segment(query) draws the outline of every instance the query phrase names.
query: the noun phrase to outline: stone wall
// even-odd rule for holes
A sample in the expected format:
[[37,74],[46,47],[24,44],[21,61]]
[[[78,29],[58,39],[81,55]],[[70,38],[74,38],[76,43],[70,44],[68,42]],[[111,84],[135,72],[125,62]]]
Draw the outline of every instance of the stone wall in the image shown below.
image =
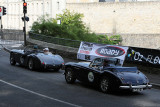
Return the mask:
[[44,47],[48,47],[50,49],[50,53],[51,52],[54,54],[58,54],[64,57],[72,59],[77,59],[77,56],[78,48],[76,48],[65,46],[55,44],[49,43],[42,41],[36,40],[29,38],[27,40],[27,44],[30,45],[36,44],[36,45]]
[[85,14],[83,19],[87,26],[89,26],[93,32],[100,33],[114,33],[133,34],[160,34],[160,2],[156,1],[158,2],[112,2],[90,3],[67,3],[66,8],[72,11]]
[[160,34],[120,34],[122,38],[122,45],[125,46],[139,47],[144,48],[159,49],[160,49]]
[[[156,49],[160,49],[160,34],[122,34],[124,33],[120,34],[106,33],[105,34],[108,35],[110,38],[110,36],[115,35],[120,35],[122,39],[122,41],[120,45],[125,46],[137,47],[144,48]],[[105,33],[97,33],[103,35],[105,35],[103,34]]]
[[98,33],[107,34],[111,35],[118,34],[122,36],[122,45],[125,46],[141,47],[146,48],[159,49],[160,47],[159,42],[160,44],[160,2],[118,2],[112,3],[105,2],[101,3],[67,3],[67,4],[66,8],[72,11],[84,14],[84,16],[83,20],[86,24],[86,25],[90,27],[92,32]]
[[1,39],[6,40],[16,40],[23,41],[24,39],[24,34],[22,30],[6,29],[4,31],[3,29],[3,34],[1,34]]
[[120,34],[122,38],[122,45],[125,46],[139,47],[144,48],[159,49],[160,49],[160,34]]

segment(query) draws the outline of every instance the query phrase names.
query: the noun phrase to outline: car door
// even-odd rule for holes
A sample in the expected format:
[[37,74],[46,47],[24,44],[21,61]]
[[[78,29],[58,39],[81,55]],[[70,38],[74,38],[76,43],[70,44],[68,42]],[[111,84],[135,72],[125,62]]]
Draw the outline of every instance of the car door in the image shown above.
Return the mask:
[[72,68],[75,73],[76,78],[81,81],[83,81],[83,73],[81,72],[83,72],[81,68],[83,67],[78,64],[74,64],[74,66],[72,66]]
[[102,59],[100,58],[96,58],[96,59],[92,61],[88,67],[81,67],[80,69],[81,75],[81,79],[85,82],[90,83],[94,83],[96,80],[100,73],[100,68],[102,65]]

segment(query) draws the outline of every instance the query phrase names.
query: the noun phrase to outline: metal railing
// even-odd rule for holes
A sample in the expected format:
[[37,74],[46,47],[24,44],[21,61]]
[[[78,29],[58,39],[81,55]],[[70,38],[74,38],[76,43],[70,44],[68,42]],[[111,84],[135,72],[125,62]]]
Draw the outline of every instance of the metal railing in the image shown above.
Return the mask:
[[60,45],[72,47],[77,48],[79,48],[81,41],[74,40],[61,38],[48,36],[40,34],[36,34],[31,32],[29,32],[29,38],[38,40],[46,42]]

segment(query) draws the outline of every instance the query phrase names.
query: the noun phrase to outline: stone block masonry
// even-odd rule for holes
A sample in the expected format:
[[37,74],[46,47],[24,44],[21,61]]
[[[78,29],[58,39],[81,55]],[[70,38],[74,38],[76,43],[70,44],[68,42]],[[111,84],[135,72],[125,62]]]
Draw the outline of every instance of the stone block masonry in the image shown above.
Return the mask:
[[86,25],[90,27],[92,32],[99,33],[114,33],[133,34],[159,34],[160,32],[160,2],[158,1],[156,2],[115,2],[111,3],[106,2],[100,3],[68,3],[66,6],[66,8],[72,11],[73,11],[84,14],[84,18],[83,20],[86,24]]
[[115,2],[111,3],[107,2],[99,3],[67,3],[66,8],[69,10],[80,13],[84,14],[84,16],[83,20],[86,24],[86,25],[90,27],[93,32],[97,33],[108,34],[108,33],[113,35],[116,34],[120,34],[122,37],[122,45],[125,46],[141,47],[146,48],[159,49],[160,45],[159,46],[160,40],[160,1],[155,1],[157,2]]
[[120,34],[122,38],[122,45],[125,46],[139,47],[144,48],[159,49],[160,49],[160,34]]
[[14,40],[23,41],[24,39],[24,34],[22,30],[8,29],[2,30],[3,32],[3,34],[1,34],[1,39],[6,40]]

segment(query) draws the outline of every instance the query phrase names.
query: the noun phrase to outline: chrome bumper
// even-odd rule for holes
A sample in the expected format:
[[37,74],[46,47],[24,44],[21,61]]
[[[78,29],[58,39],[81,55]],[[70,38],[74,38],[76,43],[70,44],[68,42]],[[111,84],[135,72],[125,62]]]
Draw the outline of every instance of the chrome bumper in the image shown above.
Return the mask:
[[135,86],[129,85],[131,86],[121,86],[118,88],[123,89],[142,89],[149,88],[149,89],[153,86],[151,85],[139,85]]

